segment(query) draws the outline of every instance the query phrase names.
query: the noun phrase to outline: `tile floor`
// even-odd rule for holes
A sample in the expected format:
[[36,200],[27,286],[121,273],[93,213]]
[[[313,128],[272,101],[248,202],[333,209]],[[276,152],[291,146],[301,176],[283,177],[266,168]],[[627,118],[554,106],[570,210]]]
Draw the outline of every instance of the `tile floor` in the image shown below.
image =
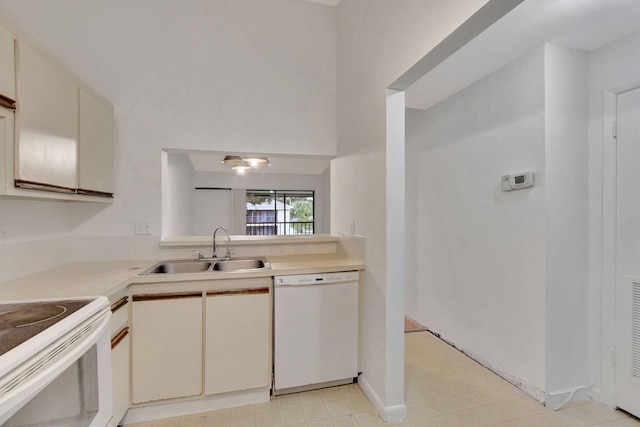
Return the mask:
[[[392,425],[400,427],[582,427],[590,426],[609,427],[640,427],[639,421],[619,411],[613,411],[594,403],[580,403],[571,405],[556,412],[546,408],[503,380],[427,332],[405,334],[405,383],[408,420]],[[180,427],[184,426],[203,427],[376,427],[384,425],[358,386],[356,384],[272,398],[272,402],[143,423],[127,425],[131,427]]]

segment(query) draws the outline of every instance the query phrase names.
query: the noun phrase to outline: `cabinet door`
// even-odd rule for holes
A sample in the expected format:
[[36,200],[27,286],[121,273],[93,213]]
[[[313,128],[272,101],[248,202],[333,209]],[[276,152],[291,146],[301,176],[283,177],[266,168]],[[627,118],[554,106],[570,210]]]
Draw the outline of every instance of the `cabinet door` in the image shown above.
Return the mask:
[[113,416],[111,422],[111,426],[116,427],[124,416],[129,406],[130,388],[130,365],[129,361],[130,343],[129,328],[125,326],[112,340],[112,375]]
[[264,387],[269,385],[271,376],[270,361],[270,338],[269,288],[238,290],[223,292],[208,292],[206,306],[205,393],[210,394]]
[[2,27],[0,27],[0,105],[4,105],[6,107],[12,107],[13,103],[16,99],[15,86],[14,40],[13,36],[9,31]]
[[18,43],[18,76],[17,133],[18,137],[16,167],[16,179],[33,183],[45,184],[53,188],[68,189],[77,189],[78,113],[78,87],[72,75],[36,49],[25,43]]
[[113,193],[113,109],[111,105],[80,87],[79,96],[79,176],[78,187],[81,192]]
[[184,294],[133,295],[132,322],[132,400],[134,404],[159,400],[198,395],[202,394],[202,318],[203,310],[201,293]]

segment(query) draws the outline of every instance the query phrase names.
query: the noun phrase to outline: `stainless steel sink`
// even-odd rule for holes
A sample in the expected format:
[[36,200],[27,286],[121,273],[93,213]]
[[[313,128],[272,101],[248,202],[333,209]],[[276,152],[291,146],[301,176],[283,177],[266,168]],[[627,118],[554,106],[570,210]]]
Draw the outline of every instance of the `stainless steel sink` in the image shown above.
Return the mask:
[[213,265],[213,271],[229,271],[248,270],[265,269],[269,269],[270,267],[269,263],[263,258],[248,258],[244,259],[231,259],[225,260],[215,261]]
[[164,261],[157,264],[141,274],[169,274],[192,273],[204,272],[210,270],[212,263],[208,261],[178,260],[173,260],[171,261]]
[[217,272],[235,272],[250,271],[267,270],[271,268],[270,263],[263,257],[258,257],[254,258],[238,258],[218,259],[194,260],[173,260],[161,261],[139,275],[172,274],[214,273]]

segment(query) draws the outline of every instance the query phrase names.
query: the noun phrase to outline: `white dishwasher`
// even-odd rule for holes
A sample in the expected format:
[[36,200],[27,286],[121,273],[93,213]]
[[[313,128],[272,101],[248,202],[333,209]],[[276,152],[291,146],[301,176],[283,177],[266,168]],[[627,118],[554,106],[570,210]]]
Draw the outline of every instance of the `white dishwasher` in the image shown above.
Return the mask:
[[274,277],[274,394],[283,394],[343,384],[352,383],[358,372],[358,271],[308,275],[280,276]]

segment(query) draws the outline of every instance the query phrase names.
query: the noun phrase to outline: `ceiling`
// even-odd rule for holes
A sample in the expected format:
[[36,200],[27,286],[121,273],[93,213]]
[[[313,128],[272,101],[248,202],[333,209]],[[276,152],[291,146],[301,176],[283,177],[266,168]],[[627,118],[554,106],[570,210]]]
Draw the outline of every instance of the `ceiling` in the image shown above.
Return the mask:
[[[272,165],[267,167],[253,169],[246,173],[292,174],[315,175],[322,175],[330,163],[331,158],[281,156],[273,155],[267,155]],[[226,154],[248,156],[248,154],[208,152],[187,152],[195,171],[200,172],[227,172],[236,173],[230,166],[221,163]],[[257,156],[265,156],[263,154]]]
[[323,4],[325,5],[336,6],[340,3],[341,0],[304,0],[306,1],[314,3]]
[[450,56],[417,81],[406,90],[406,107],[424,109],[434,105],[546,42],[566,47],[589,51],[605,45],[617,39],[640,29],[640,0],[525,0],[525,1]]

